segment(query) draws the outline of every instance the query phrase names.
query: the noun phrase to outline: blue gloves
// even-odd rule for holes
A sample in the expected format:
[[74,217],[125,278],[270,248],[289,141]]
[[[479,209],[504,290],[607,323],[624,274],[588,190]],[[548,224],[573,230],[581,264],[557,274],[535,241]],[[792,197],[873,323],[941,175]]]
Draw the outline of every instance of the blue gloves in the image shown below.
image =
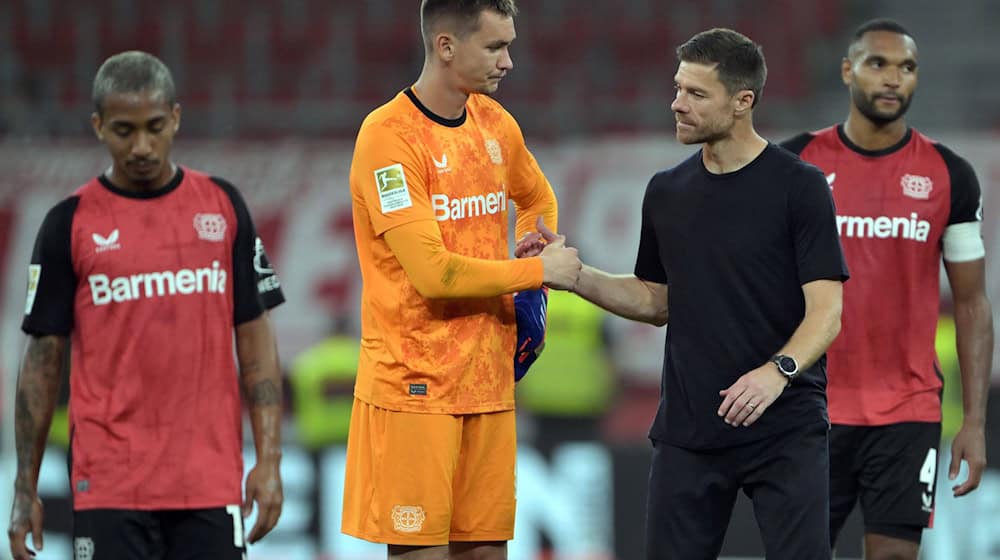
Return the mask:
[[542,351],[544,344],[546,316],[547,310],[547,288],[542,288],[535,290],[525,290],[515,294],[514,299],[517,329],[517,345],[514,356],[514,369],[515,383],[523,377]]

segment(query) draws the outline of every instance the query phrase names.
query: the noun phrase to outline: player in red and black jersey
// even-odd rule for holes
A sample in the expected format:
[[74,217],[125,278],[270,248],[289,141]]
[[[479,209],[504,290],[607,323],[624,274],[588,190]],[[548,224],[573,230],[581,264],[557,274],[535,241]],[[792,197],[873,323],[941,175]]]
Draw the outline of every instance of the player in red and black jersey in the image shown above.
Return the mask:
[[[74,545],[78,557],[101,559],[245,559],[245,541],[259,540],[276,524],[283,501],[279,471],[281,409],[280,376],[275,341],[266,311],[285,300],[238,190],[223,180],[175,165],[170,158],[171,143],[181,121],[170,71],[154,56],[134,51],[114,55],[101,66],[93,83],[93,130],[110,151],[112,166],[51,209],[40,228],[32,257],[23,329],[29,337],[19,376],[16,403],[17,478],[9,535],[14,560],[28,560],[27,534],[31,532],[35,547],[42,546],[42,506],[37,495],[37,477],[59,384],[60,365],[68,347],[71,353],[70,384],[71,476],[74,510]],[[258,462],[247,477],[245,499],[242,486],[241,386],[249,407]],[[243,520],[256,502],[260,509],[258,523],[244,540]]]
[[838,338],[828,350],[828,393],[831,424],[831,535],[833,542],[858,499],[865,519],[865,559],[917,558],[922,529],[931,525],[940,434],[942,378],[934,346],[939,307],[939,277],[942,256],[953,296],[964,402],[964,424],[953,442],[949,478],[955,480],[962,460],[969,464],[969,478],[952,488],[957,497],[976,489],[986,464],[984,422],[993,343],[992,308],[986,296],[980,186],[971,165],[954,152],[909,127],[903,118],[917,85],[917,47],[911,35],[895,21],[875,20],[859,26],[840,71],[853,100],[845,123],[799,136],[782,144],[824,171],[836,202],[838,231],[854,280],[844,287],[843,327]]

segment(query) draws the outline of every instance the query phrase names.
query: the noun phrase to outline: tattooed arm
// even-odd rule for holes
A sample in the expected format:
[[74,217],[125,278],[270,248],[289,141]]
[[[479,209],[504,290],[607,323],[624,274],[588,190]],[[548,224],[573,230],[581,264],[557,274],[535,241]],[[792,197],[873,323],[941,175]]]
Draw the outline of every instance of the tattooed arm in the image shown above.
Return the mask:
[[244,517],[250,514],[255,500],[259,508],[257,520],[249,536],[251,544],[265,536],[276,524],[281,513],[283,498],[280,474],[282,405],[281,376],[275,341],[267,312],[255,319],[236,326],[236,339],[240,373],[245,399],[248,404],[258,464],[248,474],[243,510]]
[[63,336],[30,336],[20,368],[16,392],[15,415],[15,436],[17,459],[17,470],[15,482],[15,492],[8,535],[12,557],[16,560],[27,560],[35,554],[27,548],[26,538],[29,532],[36,548],[42,550],[42,531],[43,509],[37,494],[37,480],[48,433],[60,387],[62,365],[67,345],[67,338]]

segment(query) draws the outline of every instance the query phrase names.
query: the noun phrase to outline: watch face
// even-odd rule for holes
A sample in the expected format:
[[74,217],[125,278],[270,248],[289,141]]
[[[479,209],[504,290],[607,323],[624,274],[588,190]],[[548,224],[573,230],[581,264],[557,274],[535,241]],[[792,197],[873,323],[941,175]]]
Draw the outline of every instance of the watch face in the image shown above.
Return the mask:
[[783,356],[779,358],[779,366],[782,371],[787,374],[790,374],[795,372],[797,368],[797,364],[793,358],[787,356]]

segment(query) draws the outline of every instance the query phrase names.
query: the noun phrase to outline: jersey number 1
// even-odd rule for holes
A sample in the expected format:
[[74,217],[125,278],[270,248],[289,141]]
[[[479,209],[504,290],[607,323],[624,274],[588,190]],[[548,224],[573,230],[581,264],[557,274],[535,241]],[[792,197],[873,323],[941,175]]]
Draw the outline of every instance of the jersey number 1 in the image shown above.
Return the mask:
[[237,548],[242,548],[245,546],[244,537],[244,529],[242,520],[241,509],[239,505],[227,505],[226,508],[227,513],[233,518],[233,530],[234,546]]

